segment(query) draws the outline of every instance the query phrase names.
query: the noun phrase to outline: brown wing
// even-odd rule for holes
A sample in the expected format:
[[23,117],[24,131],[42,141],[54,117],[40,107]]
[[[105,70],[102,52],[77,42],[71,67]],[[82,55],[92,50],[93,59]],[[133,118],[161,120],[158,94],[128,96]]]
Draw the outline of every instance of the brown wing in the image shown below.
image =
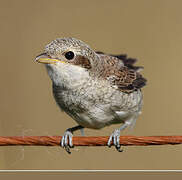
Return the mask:
[[[136,62],[136,59],[129,58],[127,59],[125,55],[125,60],[123,60],[124,58],[120,55],[112,56],[101,53],[98,53],[102,61],[104,61],[103,65],[105,66],[103,71],[102,74],[103,78],[107,79],[111,84],[116,86],[122,91],[128,93],[130,93],[138,89],[140,89],[144,86],[146,85],[146,79],[142,77],[142,76],[138,71],[140,67],[132,65]],[[121,59],[123,63],[122,64],[120,63]]]
[[117,85],[119,89],[125,92],[132,92],[138,89],[140,89],[144,86],[146,85],[146,79],[142,77],[142,75],[137,72],[133,70],[128,68],[129,67],[124,67],[119,70],[120,74],[119,79],[118,77],[116,81],[115,79],[115,84]]
[[121,60],[124,64],[126,66],[131,69],[136,70],[134,71],[139,71],[143,70],[143,67],[141,66],[134,66],[134,65],[137,61],[137,59],[133,58],[128,58],[126,54],[113,55],[111,54],[106,54],[100,51],[95,52],[98,54],[111,56],[114,57],[115,57]]

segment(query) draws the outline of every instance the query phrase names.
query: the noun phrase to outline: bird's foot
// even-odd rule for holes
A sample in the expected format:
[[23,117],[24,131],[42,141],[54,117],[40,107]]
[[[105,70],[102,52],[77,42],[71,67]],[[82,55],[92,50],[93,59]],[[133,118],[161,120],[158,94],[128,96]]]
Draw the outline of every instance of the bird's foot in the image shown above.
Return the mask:
[[60,143],[61,147],[63,147],[66,151],[67,152],[70,154],[71,154],[70,148],[71,148],[75,147],[73,145],[72,139],[73,135],[71,131],[67,130],[68,131],[65,131],[64,135],[63,135]]
[[124,150],[119,148],[121,148],[120,141],[120,131],[121,130],[117,129],[115,130],[114,131],[110,136],[107,144],[109,148],[110,146],[111,148],[111,144],[113,140],[113,144],[118,152],[122,152]]

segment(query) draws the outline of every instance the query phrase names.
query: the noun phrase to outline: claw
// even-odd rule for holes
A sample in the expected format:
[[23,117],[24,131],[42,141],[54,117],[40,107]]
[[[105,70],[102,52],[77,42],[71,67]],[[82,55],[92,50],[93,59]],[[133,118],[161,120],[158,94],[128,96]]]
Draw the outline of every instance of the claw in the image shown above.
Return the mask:
[[111,143],[113,140],[113,144],[118,152],[122,152],[124,150],[119,148],[121,148],[120,141],[120,130],[118,129],[116,129],[111,135],[109,138],[108,143],[107,142],[108,147],[111,147]]
[[66,131],[62,137],[61,142],[60,143],[61,147],[65,148],[66,152],[69,152],[67,153],[71,154],[70,148],[73,148],[73,144],[72,139],[73,135],[70,131]]
[[123,148],[122,150],[120,144],[119,146],[115,146],[116,150],[119,152],[123,152]]

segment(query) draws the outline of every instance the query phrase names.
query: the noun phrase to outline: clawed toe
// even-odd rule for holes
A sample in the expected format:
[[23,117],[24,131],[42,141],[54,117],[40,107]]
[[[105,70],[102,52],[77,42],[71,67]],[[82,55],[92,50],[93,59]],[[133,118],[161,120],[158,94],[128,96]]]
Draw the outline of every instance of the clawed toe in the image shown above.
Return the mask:
[[122,150],[120,144],[119,146],[115,146],[116,150],[119,152],[123,152],[123,148]]
[[111,135],[109,138],[108,143],[107,142],[108,147],[112,147],[111,146],[113,140],[113,144],[118,152],[123,152],[123,149],[121,149],[120,140],[120,130],[118,129],[116,129]]
[[72,139],[73,135],[70,131],[66,131],[62,137],[60,144],[62,148],[63,147],[66,151],[67,152],[70,154],[71,154],[70,148],[73,148],[73,144]]

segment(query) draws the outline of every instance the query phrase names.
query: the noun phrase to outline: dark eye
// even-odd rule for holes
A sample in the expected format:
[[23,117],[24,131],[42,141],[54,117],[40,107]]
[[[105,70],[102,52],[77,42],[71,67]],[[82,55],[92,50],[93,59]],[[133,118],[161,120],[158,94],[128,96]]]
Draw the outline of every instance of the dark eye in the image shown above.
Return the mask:
[[73,59],[74,57],[74,53],[71,51],[69,51],[65,53],[65,58],[69,60]]

